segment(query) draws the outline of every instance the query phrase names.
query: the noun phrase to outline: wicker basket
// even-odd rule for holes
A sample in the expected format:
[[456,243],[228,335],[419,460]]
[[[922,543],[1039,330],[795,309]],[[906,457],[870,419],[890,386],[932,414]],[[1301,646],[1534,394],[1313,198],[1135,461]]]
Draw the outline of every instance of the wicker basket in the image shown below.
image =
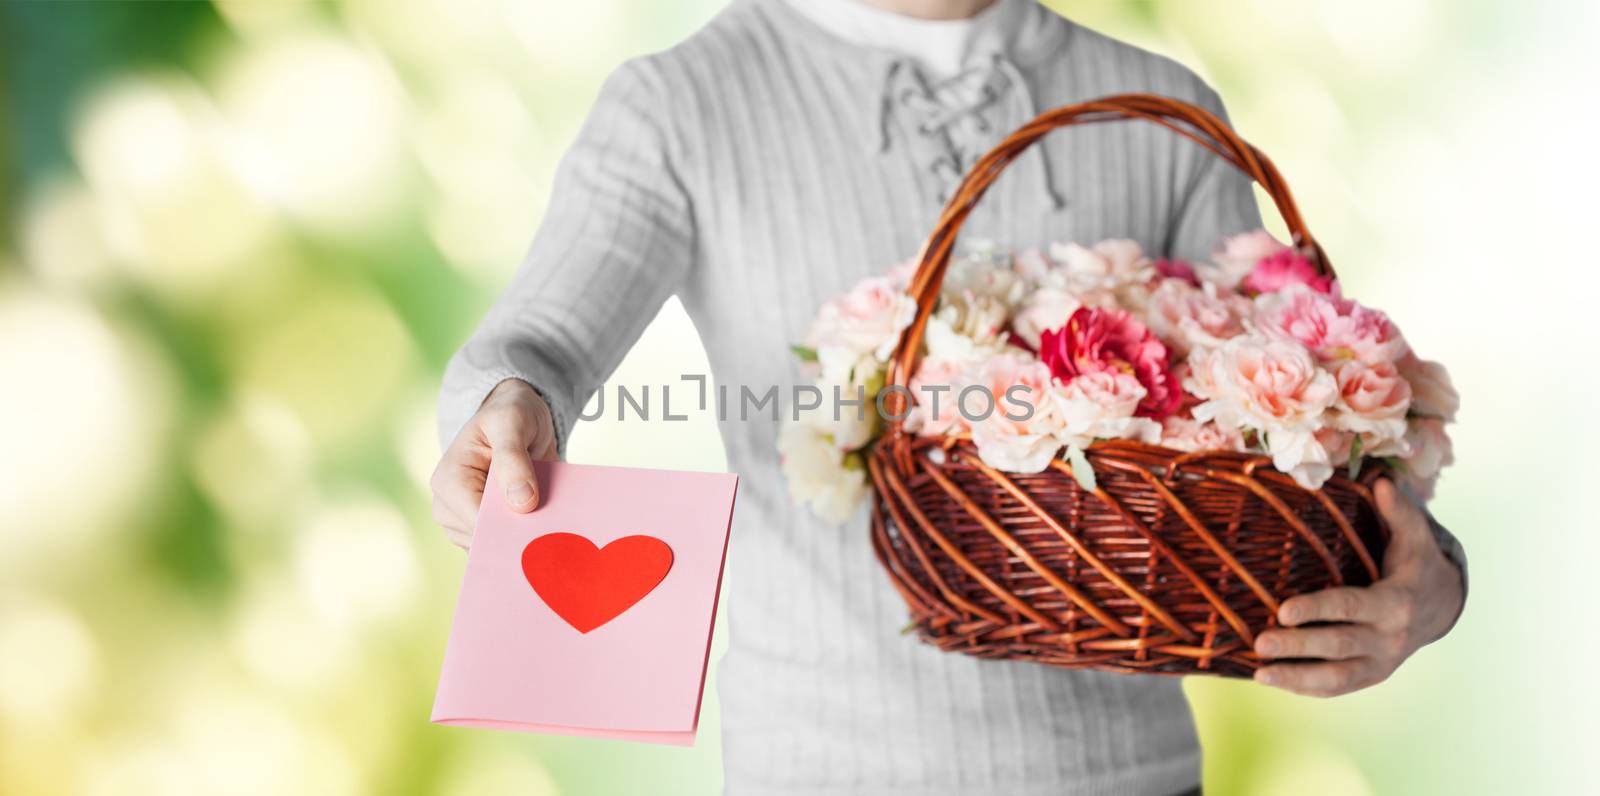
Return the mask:
[[[1092,492],[1081,487],[1064,460],[1037,474],[1008,474],[983,464],[968,437],[916,437],[892,421],[867,462],[875,488],[872,536],[878,558],[911,610],[912,625],[923,640],[949,651],[1068,667],[1176,674],[1203,672],[1246,677],[1262,663],[1252,650],[1257,633],[1274,624],[1278,606],[1288,596],[1340,585],[1366,585],[1376,578],[1388,530],[1375,510],[1370,486],[1382,468],[1370,461],[1354,480],[1335,475],[1321,490],[1308,491],[1274,469],[1265,456],[1236,453],[1190,453],[1129,441],[1096,442],[1086,453],[1097,478]],[[1269,160],[1212,114],[1193,105],[1153,95],[1121,95],[1050,110],[1011,135],[975,164],[951,199],[923,248],[910,290],[919,312],[892,356],[888,384],[906,387],[959,230],[980,196],[1013,159],[1048,132],[1069,125],[1139,119],[1155,123],[1197,142],[1251,176],[1272,198],[1299,246],[1324,272],[1332,274],[1324,253],[1307,232],[1284,181]],[[902,415],[907,391],[895,390],[885,397],[891,415]]]

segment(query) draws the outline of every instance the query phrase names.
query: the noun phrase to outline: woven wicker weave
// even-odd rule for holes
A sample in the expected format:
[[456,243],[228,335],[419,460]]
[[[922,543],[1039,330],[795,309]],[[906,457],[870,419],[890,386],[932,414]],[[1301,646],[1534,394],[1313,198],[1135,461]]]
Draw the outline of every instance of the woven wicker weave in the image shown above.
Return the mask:
[[[943,649],[982,657],[1029,660],[1051,665],[1174,674],[1203,672],[1246,677],[1262,663],[1252,650],[1256,634],[1272,625],[1283,598],[1332,586],[1368,584],[1379,575],[1378,552],[1388,537],[1369,488],[1382,469],[1370,462],[1354,480],[1335,475],[1321,490],[1308,491],[1272,468],[1267,457],[1237,453],[1189,453],[1128,441],[1099,441],[1086,452],[1097,478],[1094,491],[1083,490],[1063,460],[1036,475],[1003,473],[980,462],[970,438],[914,436],[893,420],[867,461],[875,489],[872,536],[878,558],[909,607],[919,637]],[[891,358],[889,385],[906,387],[959,230],[983,192],[1016,156],[1052,129],[1077,124],[1143,119],[1189,138],[1239,168],[1266,189],[1294,236],[1294,243],[1326,273],[1332,273],[1324,253],[1307,232],[1287,187],[1271,162],[1206,110],[1168,98],[1149,95],[1120,95],[1048,111],[1010,136],[976,163],[950,201],[925,245],[910,290],[919,310]],[[907,391],[886,394],[887,412],[900,415]]]

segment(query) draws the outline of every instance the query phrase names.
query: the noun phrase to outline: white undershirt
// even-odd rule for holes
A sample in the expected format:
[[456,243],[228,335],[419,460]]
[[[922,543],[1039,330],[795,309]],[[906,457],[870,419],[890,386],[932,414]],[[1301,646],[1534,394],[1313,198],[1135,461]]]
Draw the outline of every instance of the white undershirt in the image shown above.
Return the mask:
[[930,20],[901,15],[869,5],[861,0],[783,0],[794,9],[834,35],[851,43],[879,48],[912,58],[934,79],[946,78],[960,72],[969,56],[993,42],[1000,42],[1010,20],[1014,19],[1021,0],[997,0],[973,17],[949,20]]

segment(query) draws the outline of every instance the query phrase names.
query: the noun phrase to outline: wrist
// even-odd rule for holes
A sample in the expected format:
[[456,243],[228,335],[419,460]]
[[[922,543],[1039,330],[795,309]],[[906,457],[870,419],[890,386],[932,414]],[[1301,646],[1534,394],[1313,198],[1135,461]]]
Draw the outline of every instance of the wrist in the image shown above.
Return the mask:
[[499,382],[493,387],[485,398],[485,403],[506,400],[516,400],[530,397],[535,399],[539,397],[537,392],[528,382],[516,377],[509,377]]
[[1446,593],[1452,595],[1453,601],[1447,614],[1448,620],[1428,639],[1427,644],[1436,641],[1452,630],[1463,612],[1468,590],[1468,572],[1464,551],[1458,539],[1440,524],[1425,507],[1423,513],[1445,564],[1443,568]]

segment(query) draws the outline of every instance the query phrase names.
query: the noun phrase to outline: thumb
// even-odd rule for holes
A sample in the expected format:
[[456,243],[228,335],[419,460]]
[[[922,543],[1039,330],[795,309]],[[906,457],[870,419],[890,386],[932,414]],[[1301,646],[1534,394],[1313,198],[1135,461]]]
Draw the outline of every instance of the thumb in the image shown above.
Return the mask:
[[527,444],[520,439],[509,436],[491,441],[492,451],[491,462],[496,479],[508,506],[518,512],[528,512],[537,507],[539,498],[538,486]]

